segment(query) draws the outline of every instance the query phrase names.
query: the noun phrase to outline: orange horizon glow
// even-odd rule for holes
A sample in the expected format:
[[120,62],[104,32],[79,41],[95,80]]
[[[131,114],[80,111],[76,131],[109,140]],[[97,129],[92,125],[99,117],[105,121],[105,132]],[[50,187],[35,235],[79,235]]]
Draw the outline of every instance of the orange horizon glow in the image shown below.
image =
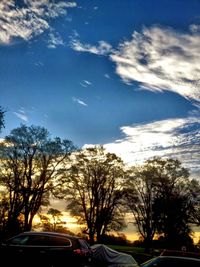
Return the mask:
[[[69,212],[62,212],[61,221],[63,221],[64,222],[63,227],[67,227],[65,228],[75,233],[77,233],[81,231],[81,226],[82,225],[78,224],[77,219],[71,216],[70,216]],[[127,227],[127,229],[120,232],[113,232],[113,234],[124,234],[129,241],[132,242],[136,241],[140,239],[140,236],[135,227],[134,225]],[[195,244],[196,244],[199,242],[200,238],[200,231],[197,231],[197,230],[193,232],[191,236]],[[34,224],[37,224],[41,222],[39,216],[35,216],[34,220]],[[45,214],[45,215],[49,217],[49,215]],[[52,219],[51,222],[53,222]]]

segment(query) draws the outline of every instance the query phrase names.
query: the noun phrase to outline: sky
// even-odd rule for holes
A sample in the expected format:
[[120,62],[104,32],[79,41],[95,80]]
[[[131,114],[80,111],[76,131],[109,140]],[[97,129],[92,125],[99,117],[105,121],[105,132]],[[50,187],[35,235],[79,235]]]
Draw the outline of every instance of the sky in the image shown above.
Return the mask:
[[73,1],[31,0],[0,0],[0,105],[6,110],[5,117],[5,128],[1,133],[1,138],[9,134],[11,130],[23,124],[41,126],[45,127],[53,137],[57,136],[71,140],[78,147],[102,144],[110,151],[116,153],[128,164],[136,164],[154,156],[178,158],[192,173],[198,177],[200,170],[200,155],[199,151],[200,129],[200,0],[77,0]]

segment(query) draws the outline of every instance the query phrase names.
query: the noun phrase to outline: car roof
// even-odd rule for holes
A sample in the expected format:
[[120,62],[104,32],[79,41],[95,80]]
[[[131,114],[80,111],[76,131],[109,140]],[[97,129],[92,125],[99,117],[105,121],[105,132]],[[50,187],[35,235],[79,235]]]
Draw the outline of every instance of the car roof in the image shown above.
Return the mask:
[[170,259],[174,258],[172,259],[177,259],[190,260],[200,262],[200,259],[198,258],[191,257],[177,256],[159,256],[157,257],[162,259],[165,258],[169,258],[167,259],[172,258]]
[[160,255],[161,256],[174,256],[188,258],[188,257],[191,258],[195,258],[200,259],[200,253],[193,252],[187,251],[170,250],[169,250],[165,249],[165,251],[164,249]]
[[63,237],[69,238],[75,240],[82,239],[84,239],[78,236],[75,236],[63,233],[58,232],[42,231],[26,231],[21,233],[18,235],[23,235],[27,234],[32,235],[43,235]]

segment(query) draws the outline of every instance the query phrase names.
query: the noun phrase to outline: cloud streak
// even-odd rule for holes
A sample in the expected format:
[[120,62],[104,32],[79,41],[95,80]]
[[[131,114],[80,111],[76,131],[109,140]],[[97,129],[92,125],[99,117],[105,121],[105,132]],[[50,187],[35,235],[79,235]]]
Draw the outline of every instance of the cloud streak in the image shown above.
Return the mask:
[[153,91],[161,91],[168,90],[179,94],[188,99],[200,101],[200,63],[200,46],[198,45],[200,42],[200,35],[198,32],[199,27],[196,25],[191,25],[189,34],[175,32],[172,28],[163,28],[155,26],[150,28],[144,28],[142,33],[134,32],[130,41],[122,42],[116,50],[110,56],[111,60],[116,63],[116,73],[121,77],[124,82],[130,83],[135,81],[140,84],[140,88]]
[[80,52],[85,52],[97,55],[102,55],[104,56],[110,54],[112,50],[112,46],[108,43],[102,40],[103,41],[99,41],[97,46],[96,46],[89,44],[84,44],[80,42],[81,41],[77,39],[77,36],[71,39],[70,46],[73,50]]
[[72,99],[74,102],[86,107],[87,106],[88,106],[85,102],[79,99],[80,98],[73,97]]
[[105,146],[108,150],[117,154],[128,164],[134,164],[141,163],[150,158],[156,156],[177,158],[188,168],[194,172],[200,171],[200,151],[199,147],[200,137],[200,119],[197,117],[190,117],[186,118],[170,119],[152,122],[144,124],[128,126],[124,126],[120,128],[124,138],[117,140],[113,143],[105,144]]
[[81,82],[80,83],[81,86],[86,88],[87,87],[92,85],[92,83],[91,82],[87,80],[84,80]]
[[27,115],[23,107],[21,107],[17,112],[13,112],[14,115],[20,119],[26,122],[30,121],[29,120]]
[[60,35],[58,33],[54,33],[52,32],[50,33],[49,33],[48,48],[54,49],[55,48],[60,45],[62,45],[63,47],[64,43],[64,42]]
[[59,1],[55,2],[50,0],[40,0],[36,1],[28,0],[21,0],[19,6],[19,1],[9,0],[2,0],[0,3],[0,44],[7,45],[11,43],[14,38],[20,38],[26,41],[30,40],[35,36],[42,34],[43,32],[51,28],[49,24],[50,20],[66,14],[66,9],[76,7],[76,2],[71,2]]

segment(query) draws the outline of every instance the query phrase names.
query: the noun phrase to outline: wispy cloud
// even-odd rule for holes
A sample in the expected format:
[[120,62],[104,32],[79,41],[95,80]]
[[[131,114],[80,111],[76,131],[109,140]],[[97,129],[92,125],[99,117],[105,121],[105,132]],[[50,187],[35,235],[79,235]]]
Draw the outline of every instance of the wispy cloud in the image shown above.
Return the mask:
[[37,67],[43,67],[44,65],[44,63],[40,61],[37,61],[37,63],[36,61],[34,65]]
[[195,32],[200,32],[200,25],[196,24],[191,24],[189,28],[190,28],[191,32],[197,33]]
[[88,106],[85,102],[79,99],[80,98],[73,97],[72,99],[74,102],[79,104],[83,106]]
[[123,81],[128,83],[136,81],[140,84],[140,88],[153,91],[158,91],[169,90],[177,93],[188,99],[200,101],[200,63],[200,46],[198,45],[200,42],[200,35],[197,31],[199,30],[199,25],[191,25],[189,33],[179,33],[170,28],[163,28],[155,26],[150,28],[144,28],[142,33],[134,32],[130,41],[122,42],[116,50],[110,56],[111,60],[116,63],[116,72],[123,80]]
[[62,45],[63,47],[64,43],[64,42],[62,38],[59,34],[60,33],[52,32],[50,33],[49,33],[48,48],[52,48],[53,49],[60,45]]
[[84,44],[80,42],[78,33],[71,38],[71,48],[80,52],[86,52],[98,55],[108,56],[116,65],[116,72],[122,79],[126,83],[130,83],[137,82],[140,89],[150,90],[154,92],[160,92],[166,90],[174,92],[179,94],[185,98],[191,100],[200,101],[200,63],[199,65],[200,59],[200,25],[191,24],[187,33],[180,33],[171,28],[166,28],[155,26],[150,27],[152,28],[143,28],[142,32],[134,32],[131,39],[121,42],[116,50],[110,44],[105,41],[99,41],[98,45]]
[[110,79],[110,75],[106,73],[104,75],[105,78]]
[[92,85],[92,83],[91,82],[87,80],[84,80],[80,82],[80,85],[83,87],[87,87]]
[[112,50],[112,46],[108,43],[102,40],[103,41],[99,41],[97,46],[96,46],[89,44],[84,44],[80,42],[81,41],[77,39],[77,36],[76,36],[72,38],[71,39],[70,45],[73,50],[81,52],[85,52],[94,54],[99,55],[106,55],[110,54]]
[[17,111],[12,113],[15,115],[15,116],[24,121],[27,122],[29,121],[28,117],[24,108],[22,107]]
[[41,34],[45,31],[51,28],[50,24],[50,20],[66,14],[67,8],[71,8],[76,7],[76,3],[74,2],[57,1],[55,2],[51,0],[40,0],[36,1],[28,0],[21,0],[19,5],[19,1],[9,0],[2,0],[0,3],[0,44],[10,44],[14,38],[20,38],[27,41],[33,38],[33,37]]
[[200,139],[200,119],[197,117],[189,117],[185,118],[170,119],[135,125],[121,127],[122,133],[125,137],[112,143],[106,144],[104,145],[109,151],[113,152],[122,157],[124,161],[130,164],[142,163],[143,161],[155,156],[179,158],[184,165],[186,167],[193,171],[193,172],[200,171],[200,159],[199,155],[200,151],[199,145]]

